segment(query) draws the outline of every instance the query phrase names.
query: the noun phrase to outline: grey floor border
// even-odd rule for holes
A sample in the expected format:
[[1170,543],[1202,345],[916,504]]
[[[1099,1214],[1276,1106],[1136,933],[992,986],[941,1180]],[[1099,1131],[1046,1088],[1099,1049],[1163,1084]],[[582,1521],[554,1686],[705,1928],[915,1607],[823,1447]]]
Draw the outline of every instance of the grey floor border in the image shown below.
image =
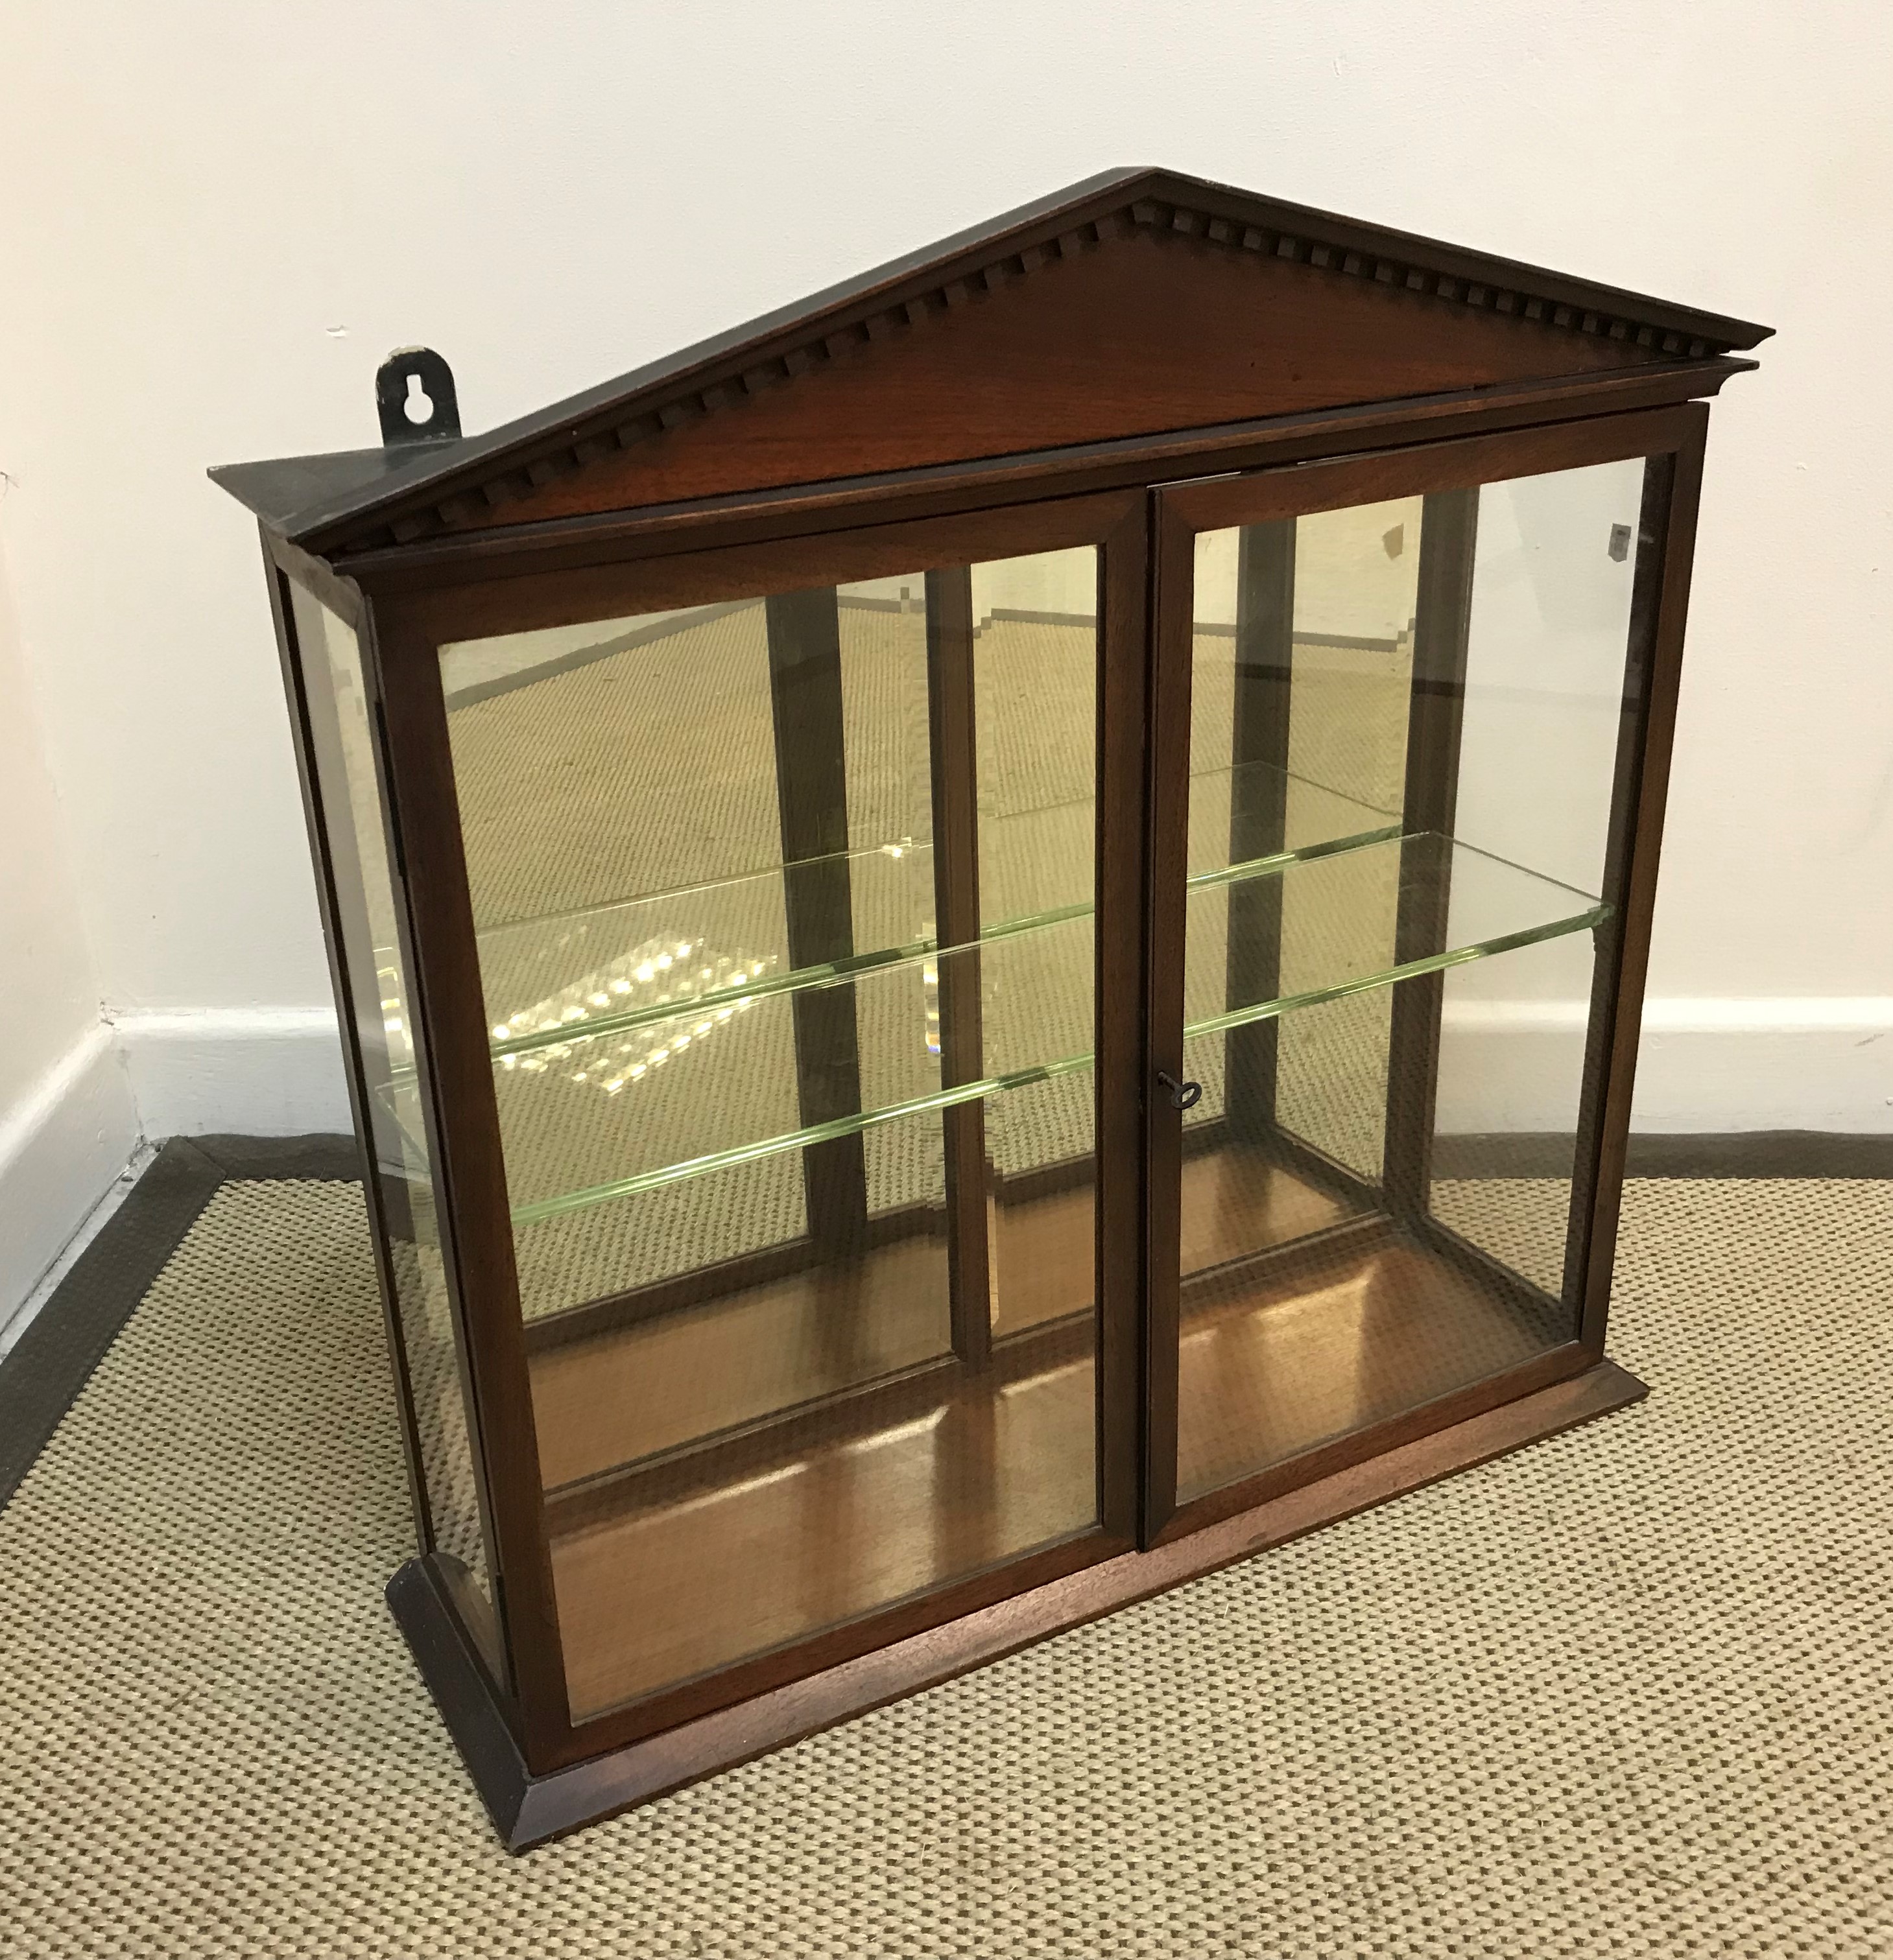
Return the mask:
[[1721,1134],[1632,1134],[1629,1141],[1626,1176],[1638,1178],[1691,1178],[1893,1179],[1893,1134],[1860,1134],[1785,1130]]
[[188,1140],[191,1145],[218,1166],[225,1178],[234,1180],[303,1180],[359,1182],[362,1156],[355,1137],[344,1134],[316,1134],[286,1138],[263,1138],[231,1134],[212,1134]]
[[[1726,1134],[1633,1134],[1629,1139],[1625,1176],[1632,1178],[1893,1179],[1893,1135],[1783,1130]],[[1442,1135],[1434,1141],[1432,1174],[1441,1178],[1570,1177],[1573,1141],[1568,1132]]]
[[11,1498],[117,1335],[221,1184],[234,1179],[356,1179],[361,1159],[353,1138],[322,1135],[281,1139],[214,1136],[164,1141],[137,1183],[83,1252],[0,1364],[0,1507]]
[[[228,1180],[359,1180],[359,1146],[349,1135],[320,1134],[283,1138],[217,1135],[165,1141],[132,1192],[99,1232],[0,1364],[0,1507],[8,1500],[154,1281],[220,1186]],[[1732,1134],[1633,1135],[1627,1172],[1631,1178],[1893,1178],[1893,1136],[1781,1131]],[[1468,1177],[1569,1176],[1569,1137],[1507,1134],[1442,1138],[1436,1147],[1435,1176]]]

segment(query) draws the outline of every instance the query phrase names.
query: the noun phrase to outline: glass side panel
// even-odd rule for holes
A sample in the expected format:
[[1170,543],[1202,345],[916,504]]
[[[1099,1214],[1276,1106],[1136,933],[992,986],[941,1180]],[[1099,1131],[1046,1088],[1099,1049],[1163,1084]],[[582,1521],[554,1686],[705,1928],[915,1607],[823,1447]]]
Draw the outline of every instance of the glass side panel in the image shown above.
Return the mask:
[[[1582,1234],[1582,1111],[1601,1058],[1593,1020],[1594,932],[1613,924],[1608,844],[1621,745],[1636,715],[1637,675],[1627,658],[1645,465],[1638,460],[1204,534],[1197,540],[1184,986],[1184,1073],[1203,1093],[1183,1119],[1178,1500],[1188,1501],[1293,1455],[1499,1373],[1576,1335]],[[1385,826],[1270,869],[1339,798]],[[1230,870],[1206,883],[1196,867],[1222,836]]]
[[1095,1526],[1093,1036],[1098,557],[1088,547],[445,647],[441,662],[473,902],[572,1713],[578,1720],[1082,1533]]
[[1490,975],[1467,966],[1445,975],[1429,1188],[1429,1211],[1437,1221],[1550,1295],[1578,1300],[1566,1271],[1595,959],[1589,934],[1510,952]]
[[489,1604],[492,1594],[457,1344],[438,1228],[435,1189],[423,1129],[413,1111],[415,1078],[408,983],[399,947],[369,704],[356,635],[305,589],[291,584],[293,616],[337,904],[338,921],[368,1095],[368,1112],[390,1246],[396,1313],[420,1446],[421,1468],[438,1553],[457,1563]]
[[1453,832],[1459,838],[1586,890],[1602,891],[1615,756],[1626,719],[1637,704],[1627,682],[1625,657],[1637,554],[1646,465],[1640,458],[1489,485],[1480,491]]
[[[1615,755],[1640,703],[1624,661],[1643,517],[1645,463],[1634,459],[1486,485],[1480,495],[1454,832],[1589,891],[1605,889]],[[1455,969],[1445,982],[1430,1192],[1433,1214],[1463,1237],[1551,1292],[1576,1297],[1568,1230],[1592,1008],[1592,963],[1582,943],[1542,946],[1490,972]]]

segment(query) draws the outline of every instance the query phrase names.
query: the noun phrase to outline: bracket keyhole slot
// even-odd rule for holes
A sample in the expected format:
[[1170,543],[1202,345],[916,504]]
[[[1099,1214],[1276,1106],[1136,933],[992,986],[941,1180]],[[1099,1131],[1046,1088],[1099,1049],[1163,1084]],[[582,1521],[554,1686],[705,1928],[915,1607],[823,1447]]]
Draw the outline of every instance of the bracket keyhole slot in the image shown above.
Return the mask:
[[461,433],[456,390],[451,370],[444,358],[429,348],[413,347],[397,349],[384,361],[376,375],[376,399],[384,446],[390,448],[411,444],[432,444],[459,437]]

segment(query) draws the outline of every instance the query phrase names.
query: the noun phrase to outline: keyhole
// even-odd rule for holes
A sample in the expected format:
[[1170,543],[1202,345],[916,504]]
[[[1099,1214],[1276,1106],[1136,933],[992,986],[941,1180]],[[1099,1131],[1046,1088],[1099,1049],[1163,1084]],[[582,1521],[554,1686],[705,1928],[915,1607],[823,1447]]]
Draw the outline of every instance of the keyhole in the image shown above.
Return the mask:
[[434,401],[425,393],[420,376],[416,373],[410,373],[406,377],[408,393],[403,408],[406,418],[416,426],[424,425],[432,419],[435,407]]

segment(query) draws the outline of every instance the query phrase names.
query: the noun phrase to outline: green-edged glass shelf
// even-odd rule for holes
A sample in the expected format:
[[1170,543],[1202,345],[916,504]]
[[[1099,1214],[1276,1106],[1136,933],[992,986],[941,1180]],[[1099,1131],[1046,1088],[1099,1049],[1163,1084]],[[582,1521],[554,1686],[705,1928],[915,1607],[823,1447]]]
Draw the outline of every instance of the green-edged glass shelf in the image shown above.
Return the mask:
[[[520,1058],[694,1013],[846,980],[933,956],[934,864],[930,841],[903,837],[875,847],[679,887],[588,910],[492,927],[478,935],[480,963],[495,1059]],[[1396,816],[1265,764],[1252,764],[1193,777],[1188,873],[1192,887],[1229,881],[1400,834]],[[1095,804],[1090,799],[981,819],[979,869],[985,946],[1090,916],[1095,850]],[[833,963],[789,967],[785,898],[789,877],[814,875],[846,864],[855,942],[869,949]],[[1284,848],[1252,862],[1231,864],[1229,855],[1230,802],[1272,795],[1288,808]]]
[[[604,985],[596,1018],[492,1036],[502,1124],[540,1080],[615,1102],[636,1092],[651,1118],[612,1125],[623,1175],[572,1188],[543,1188],[516,1150],[508,1158],[514,1222],[521,1227],[979,1099],[996,1097],[1088,1070],[1092,956],[1091,907],[1076,903],[990,926],[978,942],[943,950],[918,940],[822,969],[780,972],[744,956],[718,953],[706,975],[700,949],[709,933],[676,927],[672,969],[689,958],[702,991],[684,1001],[627,1002]],[[1598,926],[1609,912],[1596,898],[1433,832],[1403,835],[1374,830],[1315,841],[1244,864],[1194,864],[1189,877],[1187,941],[1197,954],[1185,979],[1185,1038],[1208,1035]],[[798,991],[851,984],[860,1039],[864,1109],[829,1122],[799,1127],[793,1120],[794,1036],[789,1010]],[[938,996],[957,983],[977,988],[982,1000],[984,1048],[979,1079],[943,1085],[938,1048]],[[1279,990],[1231,998],[1224,945],[1280,924]],[[1442,944],[1423,956],[1396,960],[1394,932],[1404,899],[1447,923]],[[772,1080],[784,1090],[789,1121],[773,1125],[763,1104]],[[718,1137],[735,1119],[751,1128],[751,1138],[731,1144]]]

